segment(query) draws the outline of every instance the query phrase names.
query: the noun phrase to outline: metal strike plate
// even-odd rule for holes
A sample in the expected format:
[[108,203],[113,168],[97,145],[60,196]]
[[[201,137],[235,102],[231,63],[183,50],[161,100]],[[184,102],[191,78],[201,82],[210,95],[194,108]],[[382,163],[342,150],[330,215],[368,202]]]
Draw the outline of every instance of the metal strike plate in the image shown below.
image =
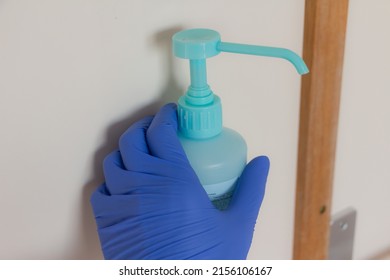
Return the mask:
[[333,260],[352,260],[353,251],[356,217],[356,210],[352,208],[348,208],[332,216],[330,226],[330,237],[329,244],[328,259]]

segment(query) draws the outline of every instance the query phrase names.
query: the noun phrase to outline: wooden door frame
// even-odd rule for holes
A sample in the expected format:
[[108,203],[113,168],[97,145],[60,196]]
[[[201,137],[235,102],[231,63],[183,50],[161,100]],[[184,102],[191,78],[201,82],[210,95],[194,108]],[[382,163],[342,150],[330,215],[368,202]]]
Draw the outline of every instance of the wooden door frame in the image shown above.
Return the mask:
[[296,186],[294,242],[293,259],[327,259],[329,242],[329,230],[336,143],[341,85],[347,17],[348,13],[348,0],[306,0],[305,10],[303,58],[311,73],[302,77],[300,113],[297,182]]

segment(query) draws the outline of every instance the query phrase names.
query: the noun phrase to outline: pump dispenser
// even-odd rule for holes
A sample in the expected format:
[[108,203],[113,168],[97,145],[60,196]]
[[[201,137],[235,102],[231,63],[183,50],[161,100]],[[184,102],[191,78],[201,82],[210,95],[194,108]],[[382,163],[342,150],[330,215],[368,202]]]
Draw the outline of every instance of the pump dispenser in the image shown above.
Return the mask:
[[247,147],[244,139],[237,132],[222,126],[222,110],[220,98],[213,93],[207,82],[206,69],[206,59],[217,55],[222,52],[274,57],[286,59],[294,65],[300,75],[308,73],[308,69],[303,60],[295,53],[287,49],[221,42],[220,34],[214,30],[204,29],[189,29],[177,33],[172,37],[173,47],[173,54],[178,58],[189,59],[191,83],[185,95],[181,96],[178,101],[178,122],[179,138],[190,163],[211,200],[217,208],[224,210],[228,205],[238,179],[246,165],[247,159]]

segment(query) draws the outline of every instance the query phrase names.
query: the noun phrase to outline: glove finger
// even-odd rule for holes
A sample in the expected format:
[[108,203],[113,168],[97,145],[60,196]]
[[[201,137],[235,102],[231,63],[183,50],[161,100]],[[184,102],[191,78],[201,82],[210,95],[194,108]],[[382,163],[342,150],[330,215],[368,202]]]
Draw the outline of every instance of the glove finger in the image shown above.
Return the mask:
[[[107,189],[111,195],[115,195],[135,193],[141,191],[145,193],[151,190],[152,187],[156,188],[167,185],[172,184],[169,177],[165,177],[154,174],[140,172],[130,171],[125,168],[119,151],[115,151],[106,157],[103,163],[104,174],[106,182]],[[155,188],[153,191],[156,192]]]
[[90,197],[90,201],[94,214],[98,229],[109,227],[123,222],[132,217],[136,217],[139,213],[139,209],[141,208],[139,198],[136,196],[114,196],[110,195],[108,190],[106,184],[102,184],[102,185],[98,187]]
[[177,118],[176,105],[172,103],[164,105],[160,110],[155,116],[147,131],[146,136],[148,145],[151,155],[167,161],[182,164],[189,164],[187,158],[177,135]]
[[126,132],[122,134],[119,140],[120,153],[122,157],[123,162],[125,169],[135,171],[143,171],[147,172],[154,167],[151,165],[152,157],[149,153],[149,149],[145,137],[147,129],[152,121],[154,117],[150,116],[144,118],[130,126]]
[[247,165],[238,181],[238,183],[231,202],[229,206],[229,211],[241,217],[245,217],[249,218],[254,222],[257,218],[258,213],[264,196],[266,183],[270,164],[269,159],[265,156],[261,156],[254,159],[249,163]]

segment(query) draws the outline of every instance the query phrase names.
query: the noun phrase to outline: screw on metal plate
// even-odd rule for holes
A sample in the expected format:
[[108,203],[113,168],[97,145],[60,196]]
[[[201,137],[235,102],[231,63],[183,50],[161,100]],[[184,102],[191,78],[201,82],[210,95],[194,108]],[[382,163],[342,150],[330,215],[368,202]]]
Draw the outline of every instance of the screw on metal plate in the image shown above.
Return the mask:
[[353,252],[354,237],[356,217],[356,210],[350,207],[346,209],[333,215],[331,220],[330,227],[330,234],[328,259],[335,260],[351,260]]

